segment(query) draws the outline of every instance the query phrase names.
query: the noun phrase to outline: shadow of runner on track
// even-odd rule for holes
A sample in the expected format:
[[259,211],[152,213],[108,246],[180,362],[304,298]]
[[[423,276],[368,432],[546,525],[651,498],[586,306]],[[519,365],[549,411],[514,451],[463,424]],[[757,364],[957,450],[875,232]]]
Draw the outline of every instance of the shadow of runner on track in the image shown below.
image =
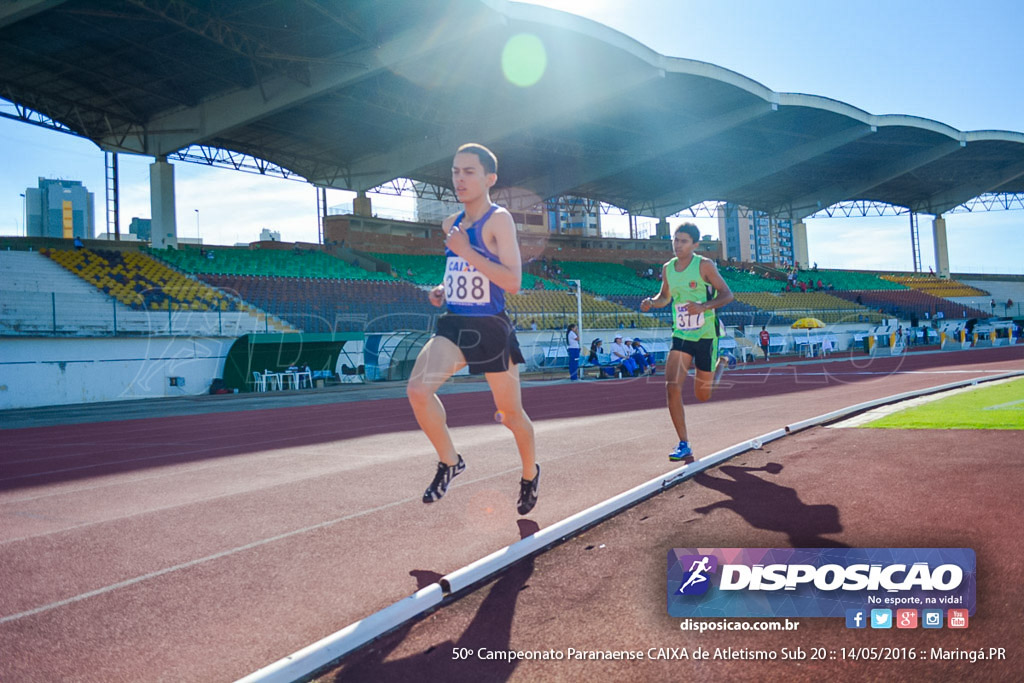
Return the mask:
[[706,515],[719,508],[731,510],[755,528],[786,533],[792,547],[850,547],[845,544],[821,537],[825,534],[840,533],[843,529],[839,519],[839,512],[836,506],[827,504],[809,505],[801,501],[795,489],[779,485],[765,480],[752,473],[759,472],[776,475],[784,468],[780,463],[769,463],[762,467],[749,467],[730,465],[721,466],[714,471],[728,475],[732,480],[701,473],[692,479],[695,483],[722,493],[731,498],[695,509],[695,512]]
[[[459,638],[431,645],[427,650],[401,659],[385,661],[391,653],[405,641],[415,624],[407,624],[358,653],[331,679],[336,682],[349,681],[402,682],[414,680],[433,681],[449,680],[506,681],[518,666],[518,661],[482,660],[475,655],[482,648],[499,652],[510,650],[511,629],[519,593],[528,586],[527,581],[534,571],[534,561],[532,557],[514,565],[492,584],[471,622]],[[442,577],[435,572],[414,569],[409,574],[416,577],[419,589]],[[526,538],[540,530],[536,522],[519,519],[518,524],[521,538]],[[453,651],[460,648],[471,649],[475,654],[463,660],[454,660]]]

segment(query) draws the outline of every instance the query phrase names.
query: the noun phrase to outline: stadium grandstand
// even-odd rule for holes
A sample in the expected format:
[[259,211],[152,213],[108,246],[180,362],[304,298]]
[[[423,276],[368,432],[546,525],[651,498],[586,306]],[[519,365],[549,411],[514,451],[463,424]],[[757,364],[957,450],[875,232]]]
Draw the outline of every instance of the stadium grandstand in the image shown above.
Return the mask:
[[[1024,161],[1024,134],[1004,131],[965,132],[917,116],[872,114],[829,98],[778,92],[718,66],[659,55],[631,39],[581,18],[512,4],[459,0],[409,9],[404,2],[347,2],[346,16],[325,22],[326,5],[267,3],[216,19],[232,36],[246,36],[256,21],[276,44],[273,59],[239,53],[228,40],[204,38],[206,9],[195,8],[193,32],[181,32],[182,17],[163,5],[108,13],[106,30],[98,34],[75,3],[35,3],[0,23],[0,82],[15,106],[11,118],[88,138],[104,150],[107,172],[107,241],[88,239],[80,249],[64,238],[4,238],[1,326],[6,339],[36,335],[110,338],[130,335],[205,338],[173,353],[202,356],[202,371],[186,378],[201,389],[220,374],[226,346],[255,334],[366,335],[343,341],[355,353],[402,347],[408,356],[440,312],[425,297],[444,271],[438,222],[390,220],[375,214],[369,194],[409,180],[417,197],[451,202],[450,157],[466,130],[437,124],[462,120],[468,106],[483,106],[478,141],[498,147],[502,173],[492,196],[517,217],[524,270],[521,291],[508,297],[508,310],[530,347],[531,368],[559,354],[556,330],[577,321],[585,342],[618,329],[639,329],[657,345],[668,341],[671,314],[667,308],[641,314],[640,301],[658,291],[660,268],[671,256],[671,218],[715,198],[790,222],[796,272],[775,264],[728,260],[718,240],[702,239],[697,252],[716,260],[736,299],[720,311],[728,347],[750,349],[749,326],[772,326],[780,355],[803,353],[816,336],[836,334],[838,349],[858,349],[867,336],[884,345],[899,327],[926,320],[951,338],[969,323],[1020,314],[1024,285],[1020,280],[949,275],[948,257],[936,250],[936,275],[809,269],[804,219],[844,202],[867,200],[931,215],[934,241],[945,243],[945,214],[985,193],[1012,197],[1024,191],[1024,177],[1006,172]],[[307,181],[317,187],[319,227],[317,243],[258,242],[237,247],[185,245],[173,212],[173,162],[204,163]],[[552,59],[533,93],[558,107],[538,107],[516,87],[480,101],[446,49],[423,49],[432,35],[456,41],[444,27],[455,16],[469,27],[460,45],[496,58],[509,30],[529,33],[575,59]],[[137,246],[119,240],[117,154],[151,155],[152,244]],[[602,210],[601,206],[629,207],[630,238],[602,236],[598,214],[580,230],[548,226],[548,213]],[[324,187],[357,191],[350,213],[328,216]],[[154,99],[149,64],[158,59],[177,84]],[[176,388],[180,364],[166,353],[150,368]],[[414,64],[425,73],[451,73],[444,82],[418,82],[396,66]],[[828,331],[794,335],[789,327],[801,318],[819,319]],[[42,48],[57,40],[68,58],[57,67]],[[655,227],[640,239],[635,218],[654,217]],[[118,78],[107,78],[110,54],[120,55]],[[691,158],[701,169],[699,176],[677,161]],[[126,370],[118,396],[135,380]],[[378,26],[373,37],[359,27]]]
[[0,251],[2,303],[0,310],[0,330],[7,335],[47,334],[51,335],[84,336],[115,334],[134,335],[182,334],[200,336],[240,335],[250,332],[292,332],[296,329],[253,305],[168,268],[139,251],[87,250],[45,248],[31,251],[9,250]]

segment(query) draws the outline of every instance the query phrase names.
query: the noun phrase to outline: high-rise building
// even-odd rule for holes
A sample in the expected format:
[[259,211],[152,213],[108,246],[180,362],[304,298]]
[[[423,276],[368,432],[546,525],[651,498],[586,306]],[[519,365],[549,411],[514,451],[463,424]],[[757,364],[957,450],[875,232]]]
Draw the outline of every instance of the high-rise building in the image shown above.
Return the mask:
[[719,232],[723,245],[724,257],[750,263],[763,263],[786,267],[793,265],[794,261],[792,222],[771,217],[767,214],[734,204],[727,203],[720,206],[718,212]]
[[579,235],[589,237],[601,237],[600,211],[598,203],[570,196],[564,196],[559,198],[546,202],[548,214],[548,225],[551,232],[559,234]]
[[83,186],[82,181],[73,181],[39,178],[38,188],[27,188],[25,193],[26,235],[32,237],[80,238],[93,239],[95,234],[94,213],[94,195]]

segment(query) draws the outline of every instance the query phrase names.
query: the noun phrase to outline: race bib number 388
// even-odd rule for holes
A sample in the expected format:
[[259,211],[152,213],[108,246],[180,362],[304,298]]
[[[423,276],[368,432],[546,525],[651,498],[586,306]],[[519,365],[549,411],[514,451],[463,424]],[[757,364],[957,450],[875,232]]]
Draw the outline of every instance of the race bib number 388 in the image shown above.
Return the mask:
[[485,275],[476,270],[460,257],[448,257],[444,281],[445,297],[448,302],[459,304],[490,304],[490,281]]
[[705,319],[704,312],[693,314],[688,313],[686,307],[686,303],[676,305],[676,312],[677,328],[681,330],[690,330],[697,329],[703,326]]

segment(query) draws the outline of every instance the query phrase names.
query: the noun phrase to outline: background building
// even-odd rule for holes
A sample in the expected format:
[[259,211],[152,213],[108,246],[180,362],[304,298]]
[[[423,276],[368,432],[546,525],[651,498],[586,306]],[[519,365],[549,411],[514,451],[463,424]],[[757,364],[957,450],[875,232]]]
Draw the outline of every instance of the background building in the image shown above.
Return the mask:
[[92,239],[95,235],[94,216],[94,196],[84,186],[81,181],[58,180],[39,178],[38,188],[27,188],[25,194],[26,235],[30,237],[44,237]]
[[560,234],[566,234],[590,237],[601,237],[601,228],[599,203],[570,196],[565,196],[546,202],[550,232]]
[[771,264],[779,266],[791,266],[794,262],[792,221],[775,219],[762,212],[756,211],[734,204],[726,203],[719,206],[718,214],[719,230],[725,259]]

